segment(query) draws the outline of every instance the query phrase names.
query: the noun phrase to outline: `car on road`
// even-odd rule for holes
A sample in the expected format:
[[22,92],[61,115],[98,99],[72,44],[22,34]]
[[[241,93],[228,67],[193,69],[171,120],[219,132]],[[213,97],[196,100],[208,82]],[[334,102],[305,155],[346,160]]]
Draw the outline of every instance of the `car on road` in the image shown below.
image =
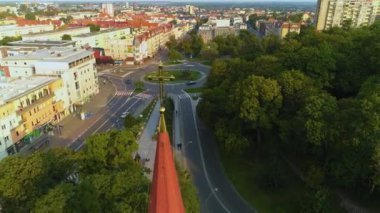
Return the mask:
[[188,85],[193,85],[197,83],[194,81],[189,81],[185,84]]
[[129,111],[126,111],[122,113],[120,117],[121,118],[123,119],[126,118],[129,113]]

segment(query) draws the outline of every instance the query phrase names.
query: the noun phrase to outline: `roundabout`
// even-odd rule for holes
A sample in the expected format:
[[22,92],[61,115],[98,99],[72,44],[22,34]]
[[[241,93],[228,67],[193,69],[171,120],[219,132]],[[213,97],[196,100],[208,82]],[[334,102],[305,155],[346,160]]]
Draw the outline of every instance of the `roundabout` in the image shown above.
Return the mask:
[[[201,72],[194,70],[178,69],[180,70],[164,70],[162,74],[167,79],[168,79],[166,83],[168,84],[183,83],[190,81],[196,81],[200,80],[203,76]],[[158,72],[156,72],[146,73],[143,79],[145,82],[154,83],[158,83],[158,79],[157,78]]]

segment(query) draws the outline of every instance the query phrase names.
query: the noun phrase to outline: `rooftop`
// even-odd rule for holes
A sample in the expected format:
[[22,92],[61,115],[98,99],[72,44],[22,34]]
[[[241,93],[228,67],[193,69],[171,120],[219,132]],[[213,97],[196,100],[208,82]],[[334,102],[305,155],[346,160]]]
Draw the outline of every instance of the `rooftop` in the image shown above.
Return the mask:
[[107,33],[118,31],[125,29],[129,29],[127,28],[112,28],[110,29],[102,30],[98,32],[88,33],[78,35],[74,36],[71,37],[75,37],[82,38],[94,36],[102,34]]
[[24,41],[20,40],[20,41],[9,42],[8,45],[15,46],[33,46],[44,47],[63,46],[73,46],[75,45],[75,41],[64,40],[60,41],[51,41],[45,40],[47,41],[35,40],[28,40]]
[[34,77],[22,78],[11,79],[9,78],[3,78],[5,77],[0,78],[0,105],[14,100],[25,95],[30,92],[38,89],[47,85],[52,82],[57,80],[58,78],[51,77],[45,76],[32,76]]
[[25,60],[35,60],[46,61],[67,62],[71,62],[79,59],[93,54],[93,52],[89,51],[88,50],[76,47],[50,47],[52,48],[44,49],[39,49],[29,53],[16,55],[15,56],[11,56],[1,59],[4,61]]
[[78,29],[90,28],[86,26],[87,27],[74,27],[62,29],[53,30],[49,31],[40,32],[36,33],[31,33],[27,35],[30,36],[37,35],[50,34],[60,32],[64,32],[68,31],[69,34],[70,32],[70,31]]

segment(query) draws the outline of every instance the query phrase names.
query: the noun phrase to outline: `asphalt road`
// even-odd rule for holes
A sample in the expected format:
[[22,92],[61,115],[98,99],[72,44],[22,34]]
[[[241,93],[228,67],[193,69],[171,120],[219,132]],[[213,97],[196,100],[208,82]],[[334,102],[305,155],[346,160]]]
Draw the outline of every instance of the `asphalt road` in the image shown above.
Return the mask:
[[[193,181],[198,191],[199,198],[201,203],[201,212],[221,213],[226,212],[237,213],[243,213],[256,212],[251,206],[242,199],[228,179],[218,156],[218,152],[212,132],[197,118],[196,113],[191,102],[191,98],[182,91],[186,88],[199,87],[206,82],[209,71],[209,67],[203,65],[198,63],[186,62],[185,64],[170,66],[165,68],[166,70],[175,69],[192,69],[200,71],[204,76],[195,85],[189,86],[185,83],[173,84],[167,84],[164,91],[179,97],[178,111],[180,131],[180,138],[183,148],[183,153],[189,170],[192,175]],[[145,83],[146,87],[152,90],[157,90],[157,84]]]
[[[197,189],[201,203],[201,212],[223,213],[224,212],[238,213],[255,212],[239,195],[229,181],[225,174],[219,159],[217,148],[212,133],[196,117],[191,103],[191,99],[182,90],[186,88],[199,87],[206,82],[209,71],[209,67],[197,63],[189,62],[185,62],[184,64],[168,66],[164,69],[192,69],[200,71],[203,76],[195,85],[189,86],[184,83],[169,84],[165,85],[165,92],[174,94],[181,98],[179,102],[179,114],[181,133],[181,139],[183,142],[183,153],[185,158],[194,183]],[[122,128],[122,123],[119,115],[126,111],[132,112],[144,104],[145,98],[124,96],[120,96],[115,96],[107,105],[102,116],[72,143],[70,147],[76,150],[81,148],[86,137],[98,132],[106,131],[113,128]],[[145,74],[157,70],[158,63],[153,63],[147,66],[132,70],[128,74],[125,78],[108,73],[102,73],[115,87],[119,94],[128,93],[132,92],[134,88],[133,82],[143,79]],[[157,84],[145,82],[146,94],[153,96],[158,95],[158,88]],[[125,81],[130,79],[131,83],[126,84]]]
[[[133,91],[133,84],[126,84],[123,78],[118,78],[111,75],[106,74],[102,76],[107,79],[109,83],[113,84],[116,89],[116,94],[106,106],[102,111],[102,115],[97,119],[86,129],[76,138],[73,141],[73,142],[68,146],[74,150],[79,150],[83,145],[86,138],[98,132],[104,132],[114,128],[119,129],[123,128],[123,121],[120,117],[123,112],[127,111],[131,113],[135,112],[136,110],[147,102],[147,99],[141,97],[131,96],[130,95]],[[143,93],[150,95],[148,91]]]

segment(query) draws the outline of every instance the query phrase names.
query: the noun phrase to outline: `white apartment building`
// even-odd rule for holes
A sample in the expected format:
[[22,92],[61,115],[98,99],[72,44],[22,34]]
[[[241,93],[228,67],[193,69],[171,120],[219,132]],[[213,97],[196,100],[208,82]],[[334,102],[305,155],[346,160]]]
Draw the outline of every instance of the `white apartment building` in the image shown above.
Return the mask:
[[38,33],[46,31],[49,31],[54,29],[54,25],[40,25],[24,26],[10,25],[0,26],[0,39],[2,39],[7,36],[10,37],[17,36],[21,36],[23,37],[31,33]]
[[102,12],[110,16],[110,17],[114,17],[114,11],[113,4],[111,3],[103,3],[102,6]]
[[108,45],[109,43],[109,48],[105,50],[105,55],[110,56],[115,60],[125,60],[128,58],[134,58],[135,56],[134,39],[134,35],[129,34],[131,35],[127,35],[124,39],[119,39],[109,40]]
[[317,11],[317,30],[323,30],[328,29],[335,26],[340,27],[347,21],[351,21],[352,27],[356,27],[365,26],[371,25],[375,20],[376,16],[378,12],[378,0],[318,0]]
[[91,97],[99,92],[97,72],[95,59],[92,52],[81,48],[63,47],[54,47],[56,48],[44,49],[39,49],[33,52],[7,57],[0,60],[0,68],[6,69],[9,74],[9,77],[26,77],[34,75],[45,76],[54,76],[63,80],[65,91],[62,98],[64,101],[64,107],[68,113],[75,111],[77,106],[81,105],[88,101]]
[[131,34],[131,29],[129,28],[116,28],[112,29],[108,29],[93,33],[88,33],[72,36],[72,41],[76,41],[76,46],[80,47],[83,46],[104,48],[105,50],[110,48],[109,47],[109,42],[113,40],[122,39],[126,38],[127,36]]
[[53,40],[51,41],[58,40],[62,40],[62,36],[66,34],[73,36],[88,33],[90,33],[90,27],[77,27],[73,28],[69,28],[57,30],[53,30],[44,32],[28,34],[29,35],[24,35],[22,38],[22,40],[33,40],[46,41]]

